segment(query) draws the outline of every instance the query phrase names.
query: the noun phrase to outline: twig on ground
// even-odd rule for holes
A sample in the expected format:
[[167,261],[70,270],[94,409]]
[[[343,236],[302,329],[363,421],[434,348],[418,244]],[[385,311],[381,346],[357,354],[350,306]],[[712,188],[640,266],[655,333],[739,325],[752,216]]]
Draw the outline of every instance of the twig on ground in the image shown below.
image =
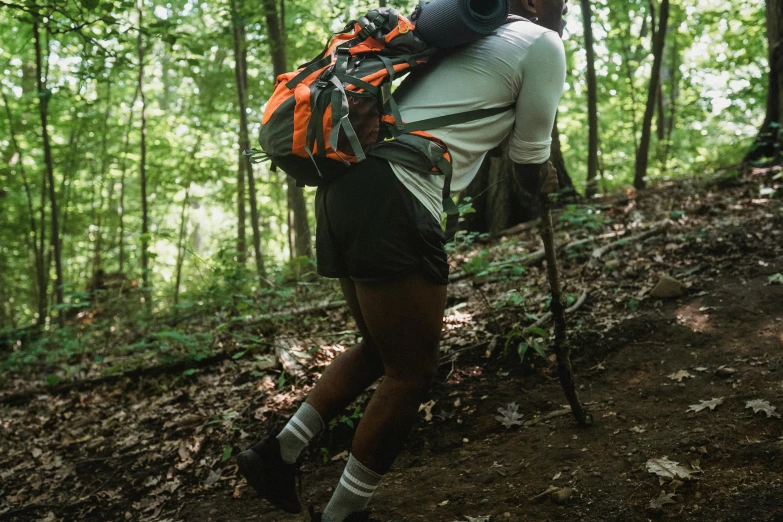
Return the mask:
[[[565,313],[568,314],[572,313],[579,309],[585,303],[587,295],[587,290],[584,290],[577,300],[572,306],[565,310]],[[552,312],[547,312],[528,328],[534,328],[539,327],[551,319],[553,316]]]
[[637,242],[662,233],[666,231],[672,223],[668,220],[661,221],[649,229],[639,234],[627,238],[623,238],[598,248],[594,249],[591,255],[591,263],[599,259],[606,253],[632,243]]
[[534,419],[527,421],[523,423],[523,427],[532,427],[537,425],[543,422],[559,417],[565,416],[571,413],[571,408],[565,408],[567,409],[556,410],[540,416]]

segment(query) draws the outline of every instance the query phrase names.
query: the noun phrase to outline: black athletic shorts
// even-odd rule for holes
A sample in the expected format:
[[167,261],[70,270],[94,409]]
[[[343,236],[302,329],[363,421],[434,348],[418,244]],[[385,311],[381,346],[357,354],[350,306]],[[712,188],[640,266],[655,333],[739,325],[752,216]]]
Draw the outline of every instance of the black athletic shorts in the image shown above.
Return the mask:
[[396,177],[387,161],[370,157],[364,161],[352,165],[345,174],[329,184],[318,187],[316,195],[316,246],[317,270],[320,275],[331,278],[349,277],[354,281],[367,283],[387,281],[417,272],[439,285],[448,285],[449,266],[444,248],[445,238],[439,222]]

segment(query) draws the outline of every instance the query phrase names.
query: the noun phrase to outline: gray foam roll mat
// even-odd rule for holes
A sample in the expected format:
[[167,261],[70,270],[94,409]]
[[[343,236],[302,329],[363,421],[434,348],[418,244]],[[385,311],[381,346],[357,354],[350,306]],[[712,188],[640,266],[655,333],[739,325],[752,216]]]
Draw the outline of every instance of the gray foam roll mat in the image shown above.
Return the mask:
[[508,15],[509,7],[508,0],[435,0],[423,6],[417,20],[414,34],[431,46],[441,48],[447,48],[461,45],[474,41],[491,34],[504,23]]

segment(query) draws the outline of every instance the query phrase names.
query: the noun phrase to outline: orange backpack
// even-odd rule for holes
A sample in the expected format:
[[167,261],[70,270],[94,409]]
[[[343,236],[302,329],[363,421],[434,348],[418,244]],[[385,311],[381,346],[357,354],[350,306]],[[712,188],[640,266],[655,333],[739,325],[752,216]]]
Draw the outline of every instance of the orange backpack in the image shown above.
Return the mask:
[[476,110],[407,123],[403,122],[392,93],[392,82],[429,61],[438,50],[428,45],[414,34],[415,23],[392,8],[372,9],[364,16],[348,24],[343,31],[332,36],[322,53],[296,70],[277,77],[273,94],[266,106],[259,135],[260,150],[253,149],[244,151],[253,163],[270,161],[295,179],[298,185],[317,186],[342,174],[348,166],[364,160],[369,153],[423,172],[445,175],[444,202],[448,211],[456,209],[447,194],[452,170],[446,144],[424,131],[474,120],[508,111],[510,107]]

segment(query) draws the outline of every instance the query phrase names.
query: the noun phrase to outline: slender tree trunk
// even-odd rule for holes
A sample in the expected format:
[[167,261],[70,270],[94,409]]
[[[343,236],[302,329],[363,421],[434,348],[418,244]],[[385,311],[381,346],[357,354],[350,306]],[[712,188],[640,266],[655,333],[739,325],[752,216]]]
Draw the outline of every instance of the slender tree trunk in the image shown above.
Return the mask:
[[47,298],[47,284],[44,271],[43,254],[39,248],[38,241],[38,225],[36,222],[31,189],[23,161],[22,151],[15,137],[14,124],[10,107],[9,101],[6,95],[5,91],[0,91],[6,110],[6,114],[9,124],[9,132],[12,146],[17,156],[17,162],[21,175],[27,203],[30,227],[30,234],[32,247],[34,256],[37,291],[37,304],[38,314],[37,323],[41,324],[45,321]]
[[[105,201],[104,191],[108,174],[108,155],[107,150],[108,146],[109,120],[111,113],[111,83],[109,79],[106,88],[106,108],[104,116],[104,124],[102,132],[101,151],[101,165],[98,185],[99,195],[99,203],[97,213],[94,250],[93,263],[91,278],[93,278],[97,270],[101,268],[102,262],[102,222],[104,201]],[[113,192],[109,189],[109,196]],[[109,209],[111,205],[111,201],[109,201]]]
[[245,167],[248,162],[242,155],[242,140],[241,135],[242,121],[246,121],[246,112],[243,82],[241,78],[242,61],[239,43],[238,15],[236,2],[232,0],[231,5],[231,13],[233,26],[235,55],[235,73],[240,101],[240,138],[237,168],[237,214],[238,218],[237,233],[237,261],[242,265],[246,260],[246,211],[245,202],[246,198],[245,191]]
[[767,101],[766,114],[758,135],[743,161],[747,163],[769,157],[773,157],[776,162],[782,161],[781,152],[783,145],[783,104],[780,99],[783,94],[783,0],[767,0],[766,4],[768,49],[769,63]]
[[585,39],[587,66],[588,106],[589,139],[588,144],[588,173],[585,194],[588,199],[592,197],[597,193],[596,179],[598,168],[598,141],[597,90],[597,84],[595,66],[595,58],[592,27],[592,16],[590,0],[581,0]]
[[[779,103],[783,92],[783,0],[768,0],[767,7],[767,22],[769,45],[770,68],[775,70],[774,79],[777,84],[772,86],[775,93],[775,97],[777,106],[777,121],[779,125],[783,125],[783,104]],[[783,140],[783,132],[779,132],[778,144]]]
[[659,82],[656,105],[657,109],[657,119],[656,123],[657,137],[660,144],[665,140],[666,118],[665,113],[666,110],[663,93],[663,79],[659,77]]
[[[261,245],[261,238],[259,225],[260,219],[257,202],[257,195],[252,164],[243,156],[242,152],[250,148],[247,115],[247,90],[248,86],[247,73],[247,57],[245,29],[242,6],[237,5],[237,1],[232,0],[232,20],[234,40],[235,70],[240,117],[239,148],[238,154],[239,160],[239,177],[243,177],[246,171],[247,177],[251,218],[251,227],[253,235],[253,247],[257,273],[261,279],[264,274],[264,266]],[[244,207],[240,210],[244,213]]]
[[[46,237],[46,196],[48,192],[47,171],[43,168],[41,178],[41,185],[39,195],[40,231],[38,252],[39,250],[43,262],[46,257],[45,253]],[[47,320],[49,316],[49,309],[48,305],[49,299],[48,290],[49,282],[51,275],[48,259],[43,265],[42,269],[44,277],[44,285],[40,292],[39,296],[43,301],[38,305],[43,308],[44,315],[39,317],[39,323],[44,324]]]
[[[310,228],[307,213],[307,206],[303,188],[297,187],[293,178],[287,176],[288,229],[289,251],[292,259],[299,256],[313,257]],[[274,0],[263,0],[263,5],[273,67],[275,77],[286,72],[287,64],[285,49],[285,42],[284,25],[279,17]]]
[[671,73],[669,99],[669,116],[667,122],[665,141],[662,162],[662,170],[664,173],[668,171],[668,164],[672,143],[672,136],[675,124],[677,102],[679,91],[679,79],[678,75],[679,61],[679,48],[675,32],[672,43],[671,64]]
[[633,79],[633,72],[627,59],[625,59],[626,66],[625,68],[630,90],[631,108],[630,107],[632,130],[633,136],[634,154],[637,154],[639,146],[638,141],[638,126],[636,116],[636,94]]
[[126,170],[126,164],[129,147],[130,135],[133,125],[134,107],[139,94],[138,84],[130,107],[130,114],[125,135],[123,152],[120,165],[121,178],[120,179],[120,187],[117,212],[119,220],[118,241],[118,246],[119,250],[118,254],[119,272],[123,274],[125,257],[124,244],[124,238],[125,234],[124,219],[125,186]]
[[144,90],[144,59],[143,36],[142,30],[143,26],[143,0],[137,0],[138,22],[138,37],[137,41],[138,61],[138,89],[142,104],[141,111],[140,163],[140,174],[142,217],[141,242],[141,260],[143,289],[146,311],[151,314],[152,306],[152,293],[149,266],[149,223],[147,193],[146,156],[146,98]]
[[[42,128],[44,159],[47,177],[51,214],[51,226],[52,242],[54,250],[54,257],[56,278],[55,285],[55,303],[61,306],[64,302],[64,285],[59,232],[57,201],[55,190],[52,155],[48,130],[48,103],[50,96],[43,73],[41,44],[38,18],[36,13],[33,18],[33,34],[36,58],[37,94],[39,101],[39,109]],[[58,320],[60,327],[64,326],[64,314],[58,312]]]
[[669,13],[669,0],[662,0],[660,11],[659,27],[655,34],[653,45],[653,65],[648,94],[647,104],[642,126],[642,135],[639,149],[637,153],[634,186],[640,190],[646,188],[646,179],[649,157],[649,149],[651,138],[651,129],[654,113],[656,96],[659,82]]
[[190,186],[187,187],[181,210],[180,226],[177,251],[176,270],[174,297],[174,305],[178,305],[181,280],[182,269],[184,262],[184,238],[187,227],[186,220],[186,212],[189,201],[189,192]]
[[572,201],[579,198],[579,196],[568,173],[567,168],[562,153],[557,118],[556,118],[552,133],[552,142],[550,155],[550,159],[557,173],[559,185],[559,191],[561,198],[567,201]]

